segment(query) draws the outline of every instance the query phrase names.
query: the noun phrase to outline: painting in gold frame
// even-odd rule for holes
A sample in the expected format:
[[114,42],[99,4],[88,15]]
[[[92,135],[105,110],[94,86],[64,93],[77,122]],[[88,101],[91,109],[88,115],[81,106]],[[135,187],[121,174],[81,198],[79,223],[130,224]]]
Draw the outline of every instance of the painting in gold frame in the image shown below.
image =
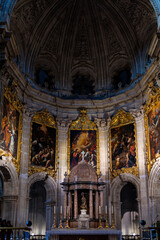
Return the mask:
[[149,86],[148,88],[149,98],[145,106],[145,127],[147,143],[146,142],[147,149],[147,153],[146,151],[147,157],[147,161],[148,171],[149,173],[153,165],[156,160],[156,158],[160,156],[160,88],[154,86],[154,85],[153,81]]
[[110,130],[110,149],[111,163],[112,177],[116,177],[118,175],[122,173],[131,173],[137,175],[138,175],[138,170],[137,166],[138,164],[137,160],[136,141],[136,128],[134,118],[131,114],[120,109],[116,115],[112,118]]
[[22,110],[23,106],[18,97],[17,90],[16,92],[16,87],[13,83],[10,87],[6,87],[5,90],[3,101],[2,118],[2,125],[1,123],[2,128],[0,146],[0,156],[4,156],[3,155],[11,157],[12,161],[14,164],[17,170],[17,172],[19,172],[20,160],[21,137],[22,131]]
[[99,173],[99,137],[98,130],[96,124],[88,119],[87,112],[85,109],[81,109],[79,118],[75,121],[73,121],[69,129],[68,146],[68,174],[69,174],[73,167],[77,165],[78,163],[82,161],[83,155],[84,157],[84,161],[94,168],[98,175]]
[[54,119],[47,110],[42,110],[44,111],[39,112],[32,118],[31,127],[30,158],[30,174],[36,172],[40,172],[44,171],[49,173],[50,175],[54,176],[56,172],[57,166],[57,133],[56,124]]

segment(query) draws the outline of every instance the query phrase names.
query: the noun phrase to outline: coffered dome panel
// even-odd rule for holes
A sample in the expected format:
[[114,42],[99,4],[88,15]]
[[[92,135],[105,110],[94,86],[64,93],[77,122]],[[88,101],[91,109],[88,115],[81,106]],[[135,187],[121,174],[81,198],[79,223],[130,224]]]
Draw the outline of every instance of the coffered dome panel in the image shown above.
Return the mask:
[[[74,86],[74,75],[79,76],[79,78],[88,81],[86,85],[90,89],[90,80],[92,79],[92,87],[95,89],[88,95],[88,91],[81,91],[81,98],[91,97],[93,98],[111,96],[118,94],[121,89],[126,90],[132,88],[135,81],[138,82],[143,74],[145,73],[145,69],[148,59],[147,53],[152,39],[157,27],[155,13],[149,0],[113,0],[68,0],[64,1],[60,0],[26,0],[19,0],[16,5],[12,14],[11,21],[11,28],[19,49],[18,64],[33,83],[34,87],[57,96],[57,91],[61,97],[76,97]],[[43,71],[50,77],[54,83],[54,88],[50,89],[47,84],[43,84],[43,87],[37,84],[36,75],[37,71]],[[124,79],[127,71],[128,71],[128,80]],[[115,85],[115,77],[118,79]]]

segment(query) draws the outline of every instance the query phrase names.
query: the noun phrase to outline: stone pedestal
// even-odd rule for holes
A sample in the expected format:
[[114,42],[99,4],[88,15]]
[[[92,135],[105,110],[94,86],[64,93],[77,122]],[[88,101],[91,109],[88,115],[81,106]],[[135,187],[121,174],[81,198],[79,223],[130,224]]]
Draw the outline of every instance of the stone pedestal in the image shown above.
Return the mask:
[[80,216],[79,214],[78,223],[78,228],[81,229],[89,229],[89,215],[86,214],[87,210],[86,209],[82,209],[81,212]]

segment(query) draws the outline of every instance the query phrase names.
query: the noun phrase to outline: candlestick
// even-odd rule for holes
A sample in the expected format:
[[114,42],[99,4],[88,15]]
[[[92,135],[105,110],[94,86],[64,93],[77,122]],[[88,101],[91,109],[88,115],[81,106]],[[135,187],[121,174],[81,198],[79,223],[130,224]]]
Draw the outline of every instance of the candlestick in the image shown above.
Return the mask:
[[106,212],[106,219],[105,228],[109,228],[108,223],[108,214]]
[[59,228],[63,228],[62,221],[62,213],[60,213],[60,221]]
[[111,228],[115,228],[114,223],[114,214],[112,212],[112,221]]
[[54,221],[52,227],[52,228],[56,228],[56,213],[54,213]]
[[65,228],[70,228],[69,225],[69,206],[67,206],[67,213],[66,220],[66,224]]
[[98,228],[102,228],[101,219],[101,214],[99,212],[99,224]]

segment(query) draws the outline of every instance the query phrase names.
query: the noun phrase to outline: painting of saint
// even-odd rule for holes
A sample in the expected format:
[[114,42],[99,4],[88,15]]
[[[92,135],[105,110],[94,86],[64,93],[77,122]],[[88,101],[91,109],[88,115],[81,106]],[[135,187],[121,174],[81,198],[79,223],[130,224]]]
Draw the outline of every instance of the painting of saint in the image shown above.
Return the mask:
[[148,118],[149,134],[150,149],[151,155],[151,159],[154,159],[156,154],[160,154],[160,103],[158,102],[152,109],[148,114]]
[[17,158],[18,137],[19,118],[19,113],[5,97],[4,98],[3,108],[2,117],[2,127],[0,144],[0,148],[4,151],[5,151],[12,156],[12,157]]
[[123,168],[130,168],[134,166],[137,166],[136,161],[136,151],[135,144],[134,127],[134,123],[118,127],[111,129],[111,143],[112,163],[112,169],[115,170]]
[[31,150],[31,165],[33,166],[37,166],[47,168],[45,169],[50,168],[55,169],[55,157],[56,137],[56,129],[52,128],[45,125],[33,122],[32,125],[32,131]]
[[96,170],[97,170],[97,151],[96,134],[96,130],[71,130],[70,133],[70,169],[71,169],[79,163],[83,159]]

